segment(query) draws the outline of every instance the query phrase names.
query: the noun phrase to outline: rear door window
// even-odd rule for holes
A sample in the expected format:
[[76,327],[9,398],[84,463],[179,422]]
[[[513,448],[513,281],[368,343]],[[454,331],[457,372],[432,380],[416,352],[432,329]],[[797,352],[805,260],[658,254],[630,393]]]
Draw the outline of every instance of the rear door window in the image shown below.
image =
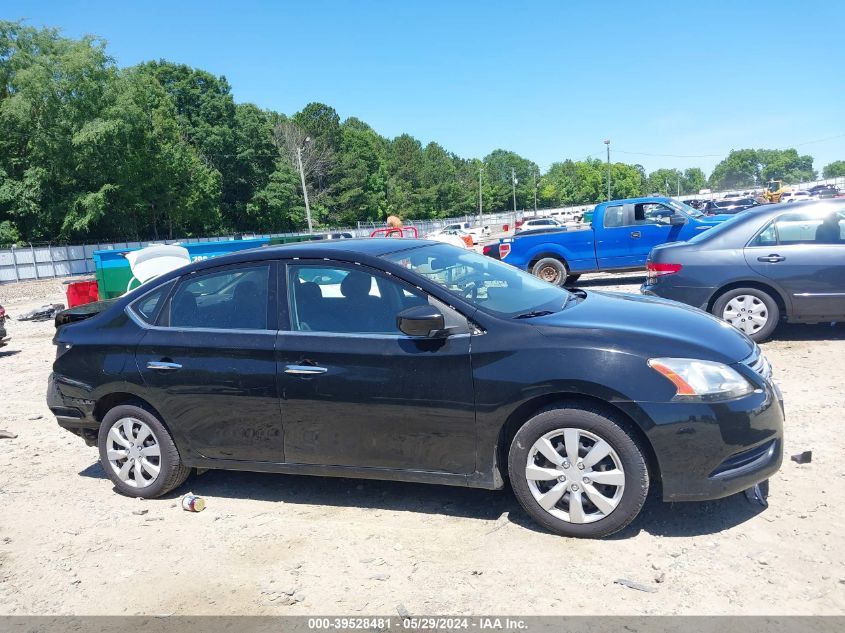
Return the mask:
[[268,304],[269,264],[254,266],[229,268],[197,276],[188,276],[181,281],[170,302],[169,323],[170,327],[246,330],[266,330],[268,321]]

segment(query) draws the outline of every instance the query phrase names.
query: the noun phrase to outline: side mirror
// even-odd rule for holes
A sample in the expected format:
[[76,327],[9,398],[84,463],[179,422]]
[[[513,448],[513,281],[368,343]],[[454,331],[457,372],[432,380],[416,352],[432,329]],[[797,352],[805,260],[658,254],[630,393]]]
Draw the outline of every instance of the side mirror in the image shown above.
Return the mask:
[[672,226],[677,226],[684,225],[688,222],[685,216],[676,214],[669,217],[669,224]]
[[436,307],[428,305],[411,307],[399,313],[396,318],[397,327],[403,333],[413,337],[435,338],[445,336],[446,332],[445,327],[445,320],[443,315]]

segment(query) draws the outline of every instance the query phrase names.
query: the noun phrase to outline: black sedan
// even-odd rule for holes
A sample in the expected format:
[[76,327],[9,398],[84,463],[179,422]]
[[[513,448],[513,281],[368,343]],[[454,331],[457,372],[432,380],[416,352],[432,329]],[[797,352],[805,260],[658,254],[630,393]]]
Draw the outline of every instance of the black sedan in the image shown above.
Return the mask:
[[643,293],[676,300],[708,311],[730,323],[758,342],[772,334],[781,319],[801,323],[845,321],[845,201],[809,201],[785,205],[765,205],[736,217],[684,243],[675,243],[659,246],[651,252],[647,263],[648,281],[640,288]]
[[766,360],[751,340],[707,315],[663,300],[583,291],[566,291],[481,254],[439,243],[401,238],[317,242],[259,249],[194,263],[146,284],[115,301],[57,315],[56,354],[47,400],[60,425],[99,447],[100,462],[119,493],[154,498],[182,485],[193,467],[400,480],[499,489],[508,480],[523,507],[542,525],[559,534],[590,537],[612,534],[635,519],[655,481],[667,500],[714,499],[755,486],[780,468],[783,408]]
[[735,214],[760,205],[757,201],[752,198],[737,198],[735,199],[727,199],[716,201],[708,201],[701,210],[707,215],[716,215]]

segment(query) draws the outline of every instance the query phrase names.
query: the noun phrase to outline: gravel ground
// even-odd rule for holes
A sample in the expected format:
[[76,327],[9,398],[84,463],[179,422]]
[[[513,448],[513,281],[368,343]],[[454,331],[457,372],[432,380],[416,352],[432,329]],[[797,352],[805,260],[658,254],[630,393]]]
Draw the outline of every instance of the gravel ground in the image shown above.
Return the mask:
[[[98,463],[96,450],[57,426],[45,405],[44,392],[53,354],[53,324],[10,321],[10,345],[0,351],[0,428],[17,434],[17,439],[0,439],[0,614],[397,614],[397,610],[414,614],[842,614],[845,609],[845,534],[841,413],[845,404],[845,326],[786,326],[764,347],[786,397],[786,454],[813,450],[812,463],[800,465],[788,460],[771,482],[770,507],[765,510],[738,497],[708,503],[668,504],[650,499],[638,521],[606,541],[581,541],[553,536],[538,529],[521,510],[511,493],[400,483],[213,471],[194,478],[166,499],[134,500],[115,494]],[[0,285],[0,301],[13,317],[45,303],[64,301],[60,281]],[[587,275],[581,280],[586,287],[636,292],[642,275]],[[182,511],[177,499],[189,490],[206,497],[208,508],[198,515]],[[624,577],[654,591],[634,590],[613,582]]]

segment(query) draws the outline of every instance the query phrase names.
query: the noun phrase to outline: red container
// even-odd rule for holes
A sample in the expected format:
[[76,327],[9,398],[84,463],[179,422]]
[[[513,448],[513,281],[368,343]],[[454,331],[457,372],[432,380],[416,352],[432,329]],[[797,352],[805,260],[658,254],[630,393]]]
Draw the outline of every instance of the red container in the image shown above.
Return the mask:
[[504,224],[503,227],[503,232],[508,232],[509,228],[509,224]]
[[67,292],[68,308],[97,301],[99,300],[98,288],[96,280],[90,280],[86,281],[81,281],[68,284]]

